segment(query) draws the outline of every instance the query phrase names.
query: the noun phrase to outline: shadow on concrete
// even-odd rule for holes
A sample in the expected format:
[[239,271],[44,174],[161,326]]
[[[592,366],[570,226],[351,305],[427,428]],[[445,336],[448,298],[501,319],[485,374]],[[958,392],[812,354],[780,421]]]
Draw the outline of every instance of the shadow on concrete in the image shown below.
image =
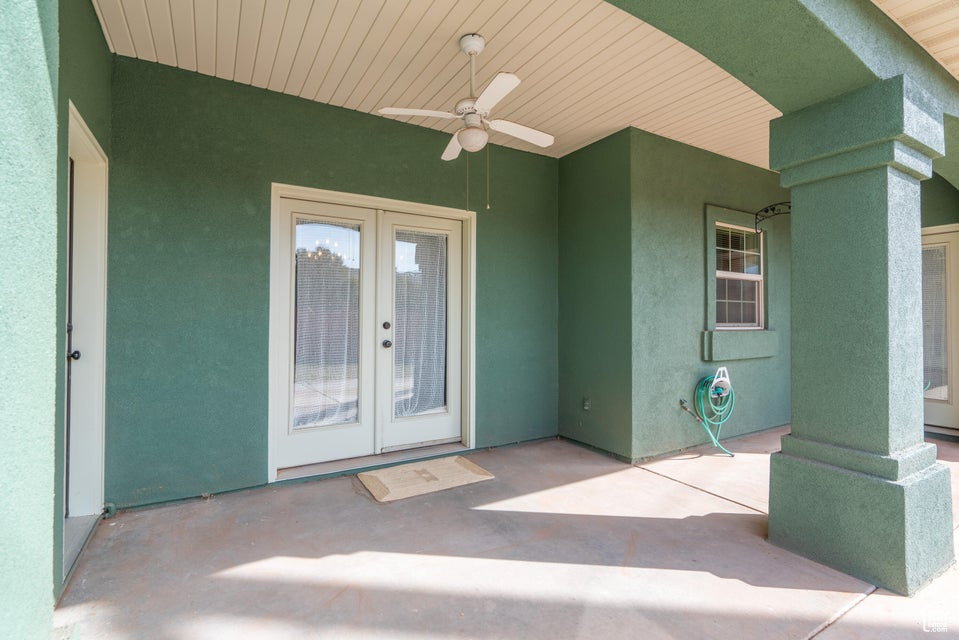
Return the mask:
[[805,637],[833,613],[870,590],[870,586],[766,543],[765,515],[567,443],[551,441],[470,455],[471,459],[496,474],[496,480],[392,503],[378,504],[350,477],[248,491],[155,509],[129,512],[101,524],[57,613],[57,625],[78,624],[84,638],[103,629],[106,638],[148,638],[222,637],[223,631],[242,637],[338,637],[353,636],[566,638],[667,637]]

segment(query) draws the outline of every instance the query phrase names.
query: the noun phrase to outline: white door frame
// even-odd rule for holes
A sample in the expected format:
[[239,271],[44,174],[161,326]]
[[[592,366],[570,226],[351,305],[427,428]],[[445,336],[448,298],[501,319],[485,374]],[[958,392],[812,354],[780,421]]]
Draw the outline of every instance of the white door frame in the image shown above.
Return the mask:
[[922,230],[921,235],[925,236],[928,235],[933,235],[946,233],[959,232],[959,223],[952,224],[942,225],[937,226],[923,227]]
[[73,363],[71,406],[64,408],[71,413],[70,442],[65,442],[65,450],[70,456],[69,496],[65,495],[72,516],[100,515],[104,502],[104,449],[107,229],[108,159],[71,100],[69,104],[68,137],[68,157],[74,160],[73,201],[73,272],[67,276],[73,279],[73,348],[81,351],[81,359]]
[[[948,352],[949,363],[948,370],[953,377],[959,369],[956,350],[959,349],[959,330],[955,310],[957,306],[955,296],[959,295],[956,283],[956,275],[948,271],[947,276],[947,301],[951,308],[947,312],[947,320]],[[956,395],[959,391],[954,380],[950,378],[949,383],[949,398],[944,401],[926,399],[924,393],[924,414],[927,402],[933,402],[943,407],[933,414],[933,419],[937,416],[941,417],[942,411],[953,411],[950,415],[954,415],[956,401]],[[923,247],[928,237],[959,233],[959,224],[949,224],[922,228]],[[924,424],[924,430],[955,435],[956,429],[948,427],[943,427],[932,424]],[[954,256],[950,256],[949,265],[953,264]]]
[[468,448],[475,447],[475,306],[476,250],[476,213],[471,211],[371,196],[273,183],[271,189],[271,228],[269,340],[268,437],[268,482],[274,482],[277,478],[275,435],[287,431],[286,419],[289,390],[285,376],[279,374],[289,369],[289,325],[288,310],[281,302],[281,292],[290,288],[289,278],[282,277],[284,260],[288,260],[288,248],[282,244],[283,213],[280,200],[284,198],[296,199],[463,221],[462,259],[463,263],[462,314],[462,428],[463,445]]

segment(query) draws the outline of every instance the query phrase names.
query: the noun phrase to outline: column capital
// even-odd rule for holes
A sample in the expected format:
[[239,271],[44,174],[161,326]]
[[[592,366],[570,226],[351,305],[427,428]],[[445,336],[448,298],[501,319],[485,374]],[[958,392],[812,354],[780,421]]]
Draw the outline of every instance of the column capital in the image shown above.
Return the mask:
[[874,83],[861,89],[780,117],[770,123],[770,167],[781,172],[781,184],[789,187],[884,166],[893,167],[917,179],[929,178],[932,173],[932,160],[943,155],[945,147],[942,110],[933,98],[908,77],[902,75]]

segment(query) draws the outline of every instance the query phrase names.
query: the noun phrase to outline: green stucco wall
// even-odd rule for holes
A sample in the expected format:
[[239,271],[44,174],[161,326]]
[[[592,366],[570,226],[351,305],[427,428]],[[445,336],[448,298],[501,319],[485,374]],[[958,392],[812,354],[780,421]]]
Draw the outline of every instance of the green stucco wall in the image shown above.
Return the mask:
[[[60,94],[64,101],[60,106],[61,122],[67,123],[67,100],[72,101],[87,125],[109,158],[111,149],[111,101],[113,56],[107,46],[92,2],[60,2]],[[66,128],[61,133],[61,140],[66,143]]]
[[[632,325],[633,411],[632,458],[643,458],[709,441],[701,425],[679,408],[680,397],[691,402],[698,379],[713,374],[719,366],[727,366],[737,396],[733,417],[722,427],[724,437],[789,423],[789,382],[790,216],[779,216],[761,225],[766,232],[766,329],[776,333],[761,336],[753,331],[735,333],[744,343],[735,347],[737,359],[703,362],[702,333],[707,328],[706,275],[711,269],[705,263],[706,243],[714,239],[713,228],[707,228],[704,211],[706,203],[745,212],[756,211],[769,204],[789,200],[789,192],[779,187],[777,174],[636,129],[631,129],[632,239]],[[745,214],[738,220],[725,220],[750,227],[753,219]],[[778,349],[769,349],[768,339],[778,343]],[[776,355],[753,358],[773,351]]]
[[935,173],[930,179],[921,182],[921,219],[923,227],[927,227],[959,223],[959,192],[947,181]]
[[0,604],[0,635],[21,640],[50,639],[52,620],[52,597],[55,396],[57,359],[56,315],[57,125],[57,16],[55,4],[28,0],[0,0],[0,197],[0,335],[0,444]]
[[[626,458],[631,457],[630,426],[632,420],[630,344],[630,132],[624,130],[560,159],[559,273],[560,289],[560,372],[559,431],[561,435],[605,450]],[[590,410],[584,410],[584,398],[590,399]]]
[[[557,435],[558,371],[558,164],[557,160],[497,147],[491,147],[491,209],[484,209],[485,170],[475,159],[471,171],[471,207],[478,212],[476,310],[476,424],[477,446],[486,447]],[[423,171],[425,178],[435,169],[436,136],[431,134],[424,145],[429,169]],[[442,201],[454,207],[461,197],[457,169],[446,188],[452,192]],[[446,140],[446,135],[439,135],[440,147]]]
[[[67,205],[69,176],[68,171],[69,144],[68,140],[69,104],[71,100],[109,159],[111,136],[111,100],[113,56],[108,49],[93,6],[91,2],[60,2],[59,7],[60,38],[59,49],[60,76],[58,114],[58,161],[57,200],[58,204],[57,237],[58,270],[57,291],[57,342],[59,353],[58,362],[65,362],[66,345],[67,253],[68,222]],[[57,368],[56,400],[57,404],[54,526],[54,560],[53,565],[55,594],[59,595],[64,586],[62,554],[63,540],[62,520],[64,512],[65,398],[65,366]]]
[[[769,333],[736,332],[737,342],[715,340],[714,353],[735,354],[736,360],[704,360],[703,333],[707,328],[706,279],[707,203],[749,212],[789,198],[788,191],[779,188],[777,174],[635,129],[627,129],[560,159],[560,434],[630,459],[647,457],[705,442],[709,439],[697,421],[680,410],[679,399],[692,400],[697,380],[723,366],[728,366],[737,394],[736,414],[724,428],[725,435],[736,435],[789,422],[789,219],[785,216],[767,221],[766,284]],[[742,213],[741,218],[728,221],[749,226],[753,220]],[[583,409],[584,398],[590,398],[590,410]]]
[[[145,62],[118,57],[114,72],[109,235],[106,498],[120,505],[136,505],[262,484],[267,478],[267,385],[270,207],[271,181],[462,208],[465,204],[466,156],[448,164],[438,159],[449,137],[438,132]],[[477,267],[477,446],[490,446],[556,434],[557,378],[557,161],[497,147],[492,150],[492,208],[484,209],[485,161],[474,155],[471,206],[478,210]]]

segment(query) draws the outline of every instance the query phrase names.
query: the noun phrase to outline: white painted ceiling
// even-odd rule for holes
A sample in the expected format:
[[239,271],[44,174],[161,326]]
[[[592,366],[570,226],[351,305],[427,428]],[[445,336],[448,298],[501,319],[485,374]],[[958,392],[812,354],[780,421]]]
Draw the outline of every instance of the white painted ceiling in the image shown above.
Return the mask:
[[[458,99],[468,96],[468,58],[459,51],[458,40],[463,33],[480,33],[487,38],[487,49],[477,58],[477,82],[480,88],[499,71],[515,72],[523,82],[493,110],[495,117],[512,120],[554,134],[557,143],[545,150],[497,133],[490,135],[494,143],[558,158],[629,125],[758,166],[768,167],[768,121],[781,113],[749,88],[692,49],[603,0],[233,0],[93,0],[108,44],[113,52],[369,113],[387,105],[450,111]],[[398,119],[453,133],[460,121],[415,118]]]
[[873,0],[874,4],[880,8],[954,76],[959,80],[959,2],[955,0]]

